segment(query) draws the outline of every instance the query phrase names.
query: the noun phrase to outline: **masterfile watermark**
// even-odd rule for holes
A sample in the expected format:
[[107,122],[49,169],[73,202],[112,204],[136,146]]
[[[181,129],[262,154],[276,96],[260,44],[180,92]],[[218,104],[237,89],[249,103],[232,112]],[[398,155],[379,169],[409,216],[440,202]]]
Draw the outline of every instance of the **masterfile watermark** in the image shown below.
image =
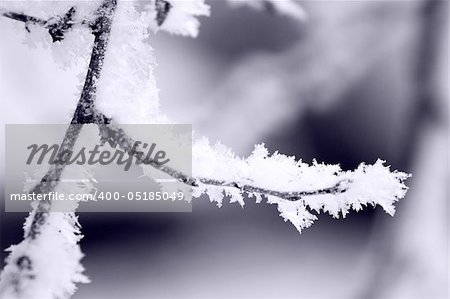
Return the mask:
[[[90,151],[87,147],[83,147],[77,152],[65,149],[58,144],[48,145],[50,144],[32,144],[27,147],[30,152],[26,164],[29,165],[35,163],[40,166],[45,160],[50,165],[54,164],[65,165],[70,165],[74,164],[81,165],[93,165],[97,164],[104,165],[108,165],[114,163],[118,165],[124,165],[124,170],[128,171],[133,163],[133,160],[136,165],[144,164],[149,165],[161,166],[170,162],[170,158],[167,158],[165,150],[156,150],[156,143],[149,144],[141,141],[135,141],[130,151],[136,154],[131,155],[124,151],[117,148],[117,145],[113,150],[105,149],[100,150],[101,146],[96,144]],[[139,151],[140,147],[148,152]]]
[[[104,127],[91,124],[85,125],[5,125],[5,212],[30,211],[32,202],[50,202],[53,211],[72,211],[75,206],[78,212],[190,212],[192,192],[189,186],[171,176],[168,170],[175,170],[188,176],[192,176],[192,125],[115,125],[116,127]],[[72,144],[67,137],[67,132],[78,134]]]
[[176,192],[166,192],[162,191],[154,192],[131,191],[123,193],[117,192],[103,191],[99,192],[97,191],[90,193],[64,193],[52,191],[47,193],[37,193],[33,192],[25,193],[11,193],[9,200],[16,201],[79,201],[83,202],[88,201],[108,201],[113,200],[117,201],[121,199],[131,201],[168,201],[185,200],[185,193],[180,191]]

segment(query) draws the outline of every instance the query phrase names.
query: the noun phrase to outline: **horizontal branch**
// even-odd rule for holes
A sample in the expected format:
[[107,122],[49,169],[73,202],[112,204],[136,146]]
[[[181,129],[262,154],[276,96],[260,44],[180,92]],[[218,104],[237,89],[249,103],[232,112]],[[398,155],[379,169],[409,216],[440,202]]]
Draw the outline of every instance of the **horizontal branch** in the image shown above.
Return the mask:
[[348,190],[348,185],[352,182],[347,179],[339,181],[334,185],[330,187],[319,189],[307,191],[287,192],[283,192],[259,187],[246,184],[244,185],[240,185],[235,182],[228,182],[210,179],[202,178],[197,179],[203,184],[216,186],[237,188],[242,192],[254,193],[258,193],[264,195],[274,196],[282,198],[291,201],[296,201],[301,199],[302,197],[326,194],[334,194],[343,193]]
[[313,190],[309,190],[289,192],[278,191],[247,184],[240,184],[236,182],[231,182],[201,177],[197,178],[184,173],[169,166],[160,165],[153,160],[145,158],[141,154],[140,146],[134,146],[135,142],[124,130],[117,125],[112,123],[111,119],[98,112],[96,112],[104,118],[103,124],[99,124],[102,144],[108,143],[112,147],[118,146],[130,155],[136,158],[137,162],[149,165],[161,171],[175,179],[191,187],[198,187],[203,184],[211,186],[235,188],[240,190],[240,192],[257,193],[267,196],[275,196],[290,201],[297,201],[306,196],[311,196],[325,194],[336,194],[346,192],[352,180],[344,179],[329,187]]
[[[96,90],[96,83],[100,75],[109,38],[113,14],[117,4],[116,0],[105,0],[104,5],[101,6],[97,13],[97,17],[95,22],[96,26],[101,32],[95,36],[89,67],[81,94],[71,122],[71,126],[68,127],[61,144],[61,150],[58,154],[57,159],[62,160],[64,152],[72,150],[77,140],[82,129],[82,125],[86,123],[103,122],[105,118],[98,118],[95,112],[94,105]],[[37,185],[30,191],[39,194],[47,193],[55,189],[64,170],[66,164],[58,164],[51,167]],[[47,201],[41,201],[38,206],[34,217],[31,224],[28,237],[32,239],[36,238],[42,225],[45,221],[51,208],[51,202]],[[62,37],[64,32],[70,29],[72,21],[76,11],[75,8],[71,8],[66,15],[50,25],[49,30],[51,35],[53,29],[56,35]]]

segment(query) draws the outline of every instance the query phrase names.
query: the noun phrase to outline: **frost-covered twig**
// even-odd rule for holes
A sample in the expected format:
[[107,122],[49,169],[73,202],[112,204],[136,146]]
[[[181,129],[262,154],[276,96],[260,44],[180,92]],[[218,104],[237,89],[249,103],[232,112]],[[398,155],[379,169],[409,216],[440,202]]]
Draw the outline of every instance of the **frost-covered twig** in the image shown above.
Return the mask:
[[3,16],[11,19],[25,23],[25,28],[30,32],[29,25],[34,25],[41,26],[47,29],[52,38],[54,42],[64,40],[64,34],[71,29],[74,24],[74,17],[76,13],[75,7],[71,7],[67,12],[67,13],[62,16],[57,17],[46,20],[36,17],[27,15],[23,13],[12,12],[6,11],[0,12]]
[[[298,201],[304,202],[304,197],[318,196],[330,194],[335,195],[345,193],[353,183],[354,178],[345,173],[341,173],[340,168],[322,179],[328,183],[318,185],[314,182],[304,183],[304,178],[299,184],[297,176],[293,180],[289,178],[285,181],[293,187],[281,186],[274,188],[266,181],[259,178],[246,177],[244,173],[234,177],[214,177],[214,171],[211,177],[202,173],[195,173],[192,177],[166,166],[162,167],[151,165],[172,177],[192,187],[197,187],[200,195],[207,190],[212,191],[211,186],[218,187],[219,193],[235,194],[238,201],[242,203],[241,194],[246,193],[250,195],[263,195],[293,202]],[[191,28],[190,35],[197,34],[189,24],[199,24],[194,17],[198,15],[206,14],[208,9],[201,0],[190,1],[190,4],[182,4],[178,1],[168,0],[166,1],[157,1],[150,4],[156,12],[155,19],[158,26],[167,25],[161,28],[170,32],[183,34],[185,28]],[[76,113],[87,122],[93,122],[100,123],[109,122],[107,117],[102,114],[109,114],[110,108],[114,100],[121,101],[121,97],[115,96],[115,98],[107,97],[108,105],[100,107],[103,113],[96,113],[90,109],[83,111],[86,107],[91,108],[92,104],[88,101],[78,108]],[[110,142],[118,144],[132,155],[136,155],[132,151],[133,140],[117,127],[107,126],[107,135]],[[276,161],[274,165],[283,171],[283,163],[299,177],[298,173],[305,170],[312,171],[313,175],[320,174],[319,167],[313,166],[309,167],[287,159],[288,163]],[[390,204],[401,196],[399,195],[404,188],[401,172],[398,176],[393,175],[394,181],[398,183],[397,188],[390,197]],[[241,166],[239,159],[234,159],[238,168],[242,166],[251,169],[259,166],[253,161],[242,160]],[[371,197],[365,199],[353,198],[356,202],[376,204],[378,202]],[[126,106],[126,109],[133,109],[139,101],[134,102],[127,96],[129,103],[120,105],[122,107]],[[272,163],[281,155],[261,158],[261,162],[266,160]],[[101,62],[93,58],[89,71],[95,70],[95,64]],[[95,86],[82,90],[92,94],[96,92]],[[207,151],[211,150],[211,153],[221,159],[209,146],[202,147]],[[99,79],[99,73],[93,72],[94,78]],[[115,114],[118,104],[112,106]],[[113,88],[112,93],[107,95],[117,94]],[[132,69],[131,77],[136,74]],[[392,209],[386,203],[385,208]],[[288,5],[298,5],[293,2]],[[103,59],[103,54],[97,58]],[[89,79],[85,83],[89,86]],[[383,174],[390,174],[389,170]],[[342,211],[345,215],[344,209],[337,209]],[[132,46],[139,47],[138,43]],[[222,198],[219,194],[216,198]],[[106,98],[103,93],[102,98]],[[133,150],[138,151],[138,147]],[[334,216],[337,211],[333,211]],[[172,24],[174,20],[178,21]],[[331,165],[330,169],[334,169]]]
[[46,26],[47,22],[47,20],[46,20],[32,16],[27,15],[23,13],[12,12],[1,10],[0,9],[0,13],[5,17],[22,22],[26,24],[31,24],[35,25]]
[[195,177],[187,174],[168,166],[160,165],[154,161],[150,160],[145,160],[141,154],[142,150],[137,146],[132,146],[136,143],[132,138],[128,136],[126,132],[117,125],[111,123],[113,121],[104,116],[108,124],[100,124],[101,135],[104,137],[102,143],[107,142],[113,147],[119,146],[130,155],[134,156],[139,163],[149,165],[163,172],[173,178],[191,187],[198,187],[201,185],[205,185],[234,188],[243,193],[256,193],[267,196],[275,196],[290,201],[296,201],[301,199],[306,196],[311,196],[323,194],[333,194],[342,193],[346,191],[351,180],[347,179],[343,179],[330,186],[314,190],[296,191],[286,192],[264,188],[235,181],[227,181],[201,177]]
[[317,217],[309,212],[313,210],[318,212],[322,210],[337,218],[341,215],[345,217],[350,209],[358,210],[367,205],[380,205],[388,214],[393,215],[395,211],[394,203],[405,196],[407,188],[403,182],[410,176],[405,173],[396,171],[392,172],[384,165],[384,161],[379,160],[373,165],[361,164],[355,171],[342,171],[338,165],[327,165],[315,163],[311,165],[297,161],[292,157],[285,156],[277,153],[270,156],[263,145],[257,146],[252,154],[247,159],[242,159],[235,156],[222,146],[212,147],[205,141],[196,141],[193,148],[194,164],[194,171],[192,176],[165,165],[161,166],[153,161],[144,160],[139,147],[134,146],[136,142],[122,129],[111,121],[105,125],[100,125],[100,130],[102,137],[102,143],[108,142],[112,147],[118,146],[131,155],[142,165],[155,168],[169,176],[189,186],[194,188],[194,197],[200,197],[203,193],[220,206],[226,194],[233,201],[244,205],[244,195],[255,198],[257,202],[261,202],[263,196],[271,203],[277,204],[283,218],[292,222],[299,232],[310,226]]
[[[61,145],[62,150],[59,151],[57,159],[62,159],[64,152],[72,150],[82,128],[82,124],[93,123],[100,123],[105,122],[103,118],[95,113],[94,104],[96,89],[96,83],[99,79],[111,28],[111,24],[114,10],[117,4],[116,0],[107,0],[98,10],[96,14],[97,18],[92,25],[92,29],[95,37],[91,58],[83,89],[72,119],[71,124],[67,130]],[[58,182],[65,167],[65,163],[58,163],[53,165],[35,188],[30,191],[40,195],[54,190]],[[30,236],[34,238],[39,229],[39,226],[44,222],[50,208],[50,202],[43,201],[38,207],[30,229]]]
[[[359,210],[364,204],[380,205],[391,215],[394,211],[393,203],[404,196],[406,189],[404,182],[408,175],[398,172],[392,172],[380,161],[372,165],[362,165],[353,172],[343,172],[338,166],[314,164],[310,166],[294,159],[280,154],[269,155],[264,146],[257,146],[251,156],[246,159],[238,158],[222,147],[211,147],[202,140],[194,144],[195,171],[189,175],[168,166],[160,166],[149,160],[151,166],[193,188],[196,197],[206,194],[220,205],[225,194],[243,205],[243,195],[256,198],[257,203],[261,201],[261,195],[265,196],[268,202],[277,204],[282,217],[293,223],[299,231],[311,225],[317,217],[309,212],[325,210],[337,218],[341,213],[344,217],[349,209]],[[151,64],[149,47],[143,43],[147,37],[142,16],[125,3],[118,17],[123,22],[137,22],[111,35],[112,20],[118,0],[104,0],[91,19],[76,19],[76,10],[73,6],[63,15],[46,20],[22,14],[2,12],[4,16],[29,24],[44,26],[49,32],[54,42],[62,40],[65,34],[76,24],[88,25],[95,37],[89,68],[79,102],[68,130],[63,142],[63,148],[72,149],[84,123],[96,123],[100,125],[101,141],[120,147],[137,159],[142,159],[138,148],[133,147],[135,141],[118,126],[112,123],[112,119],[125,123],[123,118],[116,120],[116,114],[123,117],[129,111],[140,112],[129,116],[136,122],[158,121],[148,117],[146,107],[139,100],[144,98],[153,108],[157,107],[157,98],[150,66],[148,71],[142,71],[143,65]],[[82,256],[78,243],[81,237],[77,220],[74,213],[50,213],[50,203],[44,201],[35,206],[28,218],[24,228],[24,241],[12,248],[6,267],[1,275],[0,298],[67,298],[75,291],[75,283],[87,281],[82,274],[83,268],[79,262]],[[196,36],[199,23],[196,16],[209,14],[209,7],[201,0],[193,0],[189,2],[172,0],[156,0],[150,2],[149,16],[156,25],[148,24],[154,30],[161,29],[176,34]],[[44,193],[52,191],[61,177],[65,166],[53,166],[34,189],[35,193]],[[120,95],[115,92],[117,88],[111,78],[117,79],[117,74],[121,74],[128,87],[131,81],[132,87]],[[105,63],[105,53],[110,39],[115,34],[116,38],[124,33],[126,44],[121,37],[116,40],[108,56],[110,60]],[[132,70],[127,74],[122,65],[109,67],[115,63],[114,58],[123,62]],[[49,264],[45,258],[50,254],[57,262]],[[103,64],[108,66],[101,77]],[[141,98],[135,100],[136,93],[140,93]]]
[[[69,298],[76,290],[75,283],[88,281],[86,277],[82,275],[83,268],[79,262],[83,255],[78,245],[81,236],[78,222],[74,213],[50,213],[51,209],[50,201],[42,201],[35,205],[26,222],[24,229],[24,240],[19,244],[10,248],[11,253],[8,258],[7,265],[1,275],[0,298],[16,299],[23,298]],[[113,13],[117,4],[117,0],[106,0],[97,11],[97,17],[92,27],[95,39],[89,67],[84,86],[71,123],[65,134],[57,159],[62,159],[65,151],[72,150],[82,128],[82,124],[103,121],[94,114],[94,102],[96,90],[96,83],[100,75],[111,28]],[[30,192],[42,194],[55,190],[65,167],[65,163],[58,163],[53,165],[37,185]],[[49,32],[55,41],[53,33],[57,36],[65,29],[70,28],[70,19],[76,9],[70,9],[68,13],[60,19],[63,25],[60,31],[54,29],[58,27],[50,27]],[[45,254],[51,254],[56,263],[52,266],[47,261]],[[26,20],[35,19],[27,16]],[[47,25],[40,21],[39,25]]]

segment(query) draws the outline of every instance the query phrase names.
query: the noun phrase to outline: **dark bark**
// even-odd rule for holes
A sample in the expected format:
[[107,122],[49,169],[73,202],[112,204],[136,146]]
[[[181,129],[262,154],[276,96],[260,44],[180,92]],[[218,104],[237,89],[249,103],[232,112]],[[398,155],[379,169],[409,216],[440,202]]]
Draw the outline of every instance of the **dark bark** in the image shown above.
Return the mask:
[[[95,95],[97,87],[96,83],[100,77],[104,57],[108,43],[114,11],[117,5],[117,0],[105,0],[98,10],[96,19],[92,27],[92,31],[95,36],[94,45],[91,56],[91,60],[83,89],[73,117],[71,123],[66,132],[63,140],[61,144],[57,159],[62,161],[64,152],[72,150],[81,131],[83,124],[106,121],[103,117],[98,118],[94,108],[95,100]],[[50,22],[22,14],[10,13],[3,13],[4,16],[24,22],[36,24],[49,28],[49,33],[54,41],[62,40],[65,32],[72,28],[74,15],[76,11],[75,8],[71,8],[66,14],[55,22],[49,23]],[[65,163],[57,163],[52,165],[48,171],[41,180],[30,192],[44,194],[52,191],[58,184],[65,167]],[[36,239],[39,235],[42,228],[45,225],[51,209],[51,201],[41,201],[34,213],[30,228],[25,238],[31,241]],[[20,274],[12,278],[13,286],[17,294],[21,292],[21,283],[20,278],[24,277],[30,280],[34,279],[32,259],[28,255],[23,255],[9,263],[15,263],[17,270]]]
[[171,5],[168,1],[162,0],[155,0],[155,8],[157,13],[156,18],[157,25],[160,26],[164,23],[172,7],[172,3]]
[[47,29],[49,33],[52,38],[53,42],[61,41],[64,39],[64,35],[75,25],[74,20],[75,15],[77,10],[73,6],[64,16],[53,18],[46,20],[32,16],[27,15],[23,13],[10,12],[6,12],[2,13],[3,16],[11,19],[25,23],[25,26],[28,32],[29,30],[29,25],[36,25],[41,26]]
[[142,163],[145,162],[146,164],[158,169],[185,184],[192,187],[197,187],[201,184],[222,187],[238,188],[241,192],[258,193],[267,196],[275,196],[290,201],[297,201],[306,196],[311,196],[323,194],[337,194],[346,192],[351,182],[351,181],[347,179],[338,181],[337,183],[329,187],[321,189],[307,191],[289,192],[282,192],[250,185],[247,184],[243,185],[236,182],[228,182],[206,178],[197,178],[181,172],[168,166],[160,165],[154,161],[144,161],[143,157],[137,153],[142,152],[142,150],[138,147],[134,147],[135,141],[127,135],[125,131],[118,126],[108,121],[108,124],[104,125],[100,125],[100,130],[102,138],[102,143],[108,142],[113,147],[117,146],[117,145],[130,155],[134,156],[138,162]]
[[[58,160],[62,160],[62,156],[64,152],[72,150],[80,133],[82,128],[82,124],[104,122],[103,118],[98,116],[94,107],[98,79],[99,79],[109,38],[113,16],[113,12],[117,5],[117,0],[108,0],[98,9],[98,16],[95,22],[95,28],[93,31],[95,39],[88,71],[79,101],[70,125],[67,130],[61,145],[57,158]],[[44,194],[53,191],[58,184],[65,166],[64,162],[52,165],[52,166],[37,186],[35,186],[31,192]],[[52,204],[48,201],[42,201],[38,207],[29,232],[28,236],[33,239],[38,235],[40,227],[45,223]]]

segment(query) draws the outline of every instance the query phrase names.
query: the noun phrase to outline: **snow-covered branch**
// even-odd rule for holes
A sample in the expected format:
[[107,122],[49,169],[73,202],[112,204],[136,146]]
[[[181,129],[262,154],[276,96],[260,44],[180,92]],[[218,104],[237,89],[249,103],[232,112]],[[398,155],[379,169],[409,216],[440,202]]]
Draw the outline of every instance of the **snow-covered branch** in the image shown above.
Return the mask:
[[27,15],[23,13],[12,12],[6,11],[2,12],[2,16],[18,21],[23,22],[27,31],[30,31],[29,26],[32,25],[41,26],[47,29],[52,38],[53,42],[59,41],[63,40],[66,32],[70,30],[75,23],[74,19],[76,12],[75,7],[71,7],[64,15],[51,18],[47,20],[40,18],[32,16]]
[[193,142],[193,172],[192,176],[165,165],[161,166],[153,161],[144,160],[139,147],[133,146],[135,142],[124,130],[110,120],[108,124],[100,125],[102,143],[108,142],[111,147],[119,146],[130,155],[134,156],[147,172],[145,167],[153,167],[192,188],[194,197],[199,197],[205,194],[220,207],[223,203],[224,198],[229,197],[231,202],[237,202],[244,206],[244,196],[252,197],[259,203],[265,197],[268,203],[277,204],[282,217],[292,223],[299,232],[308,227],[318,218],[309,211],[319,212],[324,211],[336,218],[345,217],[350,210],[360,211],[364,206],[370,205],[374,206],[379,205],[390,215],[394,215],[395,211],[394,203],[406,195],[407,188],[404,182],[410,176],[406,173],[395,171],[391,172],[388,166],[384,166],[385,161],[379,160],[373,165],[361,164],[355,171],[344,171],[337,165],[328,165],[315,162],[311,165],[298,161],[294,158],[277,153],[270,155],[263,144],[256,146],[252,154],[244,160],[234,155],[231,150],[220,144],[211,146],[205,137]]
[[[328,187],[317,189],[301,191],[281,191],[269,189],[246,183],[242,181],[231,181],[216,179],[209,177],[197,177],[189,175],[168,166],[160,165],[153,160],[146,161],[140,153],[143,151],[139,147],[133,146],[135,142],[132,138],[128,136],[126,132],[117,125],[110,123],[113,121],[108,119],[108,124],[100,124],[100,128],[102,139],[102,143],[108,142],[113,148],[118,146],[130,155],[136,158],[136,161],[142,164],[149,165],[191,187],[200,188],[203,190],[200,194],[204,192],[207,186],[213,186],[227,188],[233,188],[237,190],[241,193],[246,193],[250,194],[255,193],[267,196],[275,196],[290,201],[294,201],[301,200],[304,196],[309,196],[325,194],[336,194],[345,192],[351,182],[350,178],[340,180]],[[211,161],[203,161],[203,164],[213,162]]]
[[[338,166],[314,164],[310,166],[305,163],[277,153],[270,155],[263,145],[257,146],[251,156],[246,159],[237,158],[230,150],[223,146],[210,146],[206,139],[201,139],[194,143],[193,151],[194,171],[192,177],[168,166],[150,165],[191,187],[195,187],[194,195],[208,194],[211,200],[221,205],[225,195],[244,205],[243,195],[254,196],[259,202],[261,194],[282,206],[283,201],[300,203],[315,210],[324,209],[334,216],[345,215],[349,208],[361,209],[361,205],[370,203],[374,205],[379,204],[389,213],[393,214],[393,203],[404,195],[406,188],[403,183],[408,175],[397,172],[392,173],[380,161],[371,166],[363,165],[354,172],[343,172]],[[109,41],[103,37],[109,36],[110,19],[104,18],[104,3],[97,11],[97,15],[103,15],[89,24],[96,38],[89,68],[79,104],[76,110],[72,123],[96,123],[101,124],[110,123],[112,118],[120,123],[126,123],[127,119],[122,116],[128,115],[136,122],[149,121],[148,114],[141,115],[143,100],[134,100],[135,92],[127,94],[122,98],[116,87],[108,78],[113,78],[117,82],[116,74],[125,73],[127,82],[137,74],[143,78],[152,78],[150,71],[136,71],[134,63],[151,52],[140,44],[147,36],[144,32],[139,36],[135,30],[134,40],[128,31],[116,31],[132,40],[126,40],[130,47],[112,47],[109,59],[122,59],[133,54],[129,77],[122,65],[117,71],[111,61],[107,63],[108,68],[100,80],[101,67],[104,63],[106,46]],[[154,11],[150,15],[159,27],[170,21],[170,16],[177,15],[177,28],[184,28],[188,30],[195,28],[180,21],[188,19],[190,24],[197,24],[196,16],[209,13],[209,9],[202,0],[189,1],[184,4],[174,0],[150,2],[147,12]],[[137,156],[138,148],[133,148],[134,140],[117,126],[111,124],[101,127],[104,140],[115,146],[118,145],[131,155]],[[375,187],[369,184],[384,180],[392,185],[381,186],[380,190],[389,190],[389,194],[380,194]],[[97,97],[97,81],[103,85],[99,95],[98,109],[94,109],[94,97]],[[123,20],[123,14],[119,22],[140,22],[135,14]],[[369,180],[361,180],[360,176],[367,178],[370,171],[378,169],[378,177],[373,177]],[[143,93],[139,86],[140,96],[147,94],[157,103],[157,97],[153,91]],[[335,208],[330,208],[331,196],[339,203]],[[351,193],[358,188],[366,191],[359,194]],[[124,5],[124,11],[133,14],[129,6]],[[155,110],[155,116],[159,113],[157,105],[156,109],[151,107],[145,111]],[[172,31],[166,28],[170,32],[183,34],[179,29]],[[141,79],[145,84],[145,88],[151,87],[146,80]],[[143,58],[141,63],[148,63],[149,59]],[[113,42],[123,44],[120,39]],[[315,198],[314,202],[304,198]],[[305,225],[297,226],[300,231]],[[116,53],[116,49],[126,49]],[[125,106],[128,112],[123,114]],[[133,112],[139,110],[139,116]],[[289,1],[290,5],[298,5]],[[363,181],[362,187],[357,185]],[[195,35],[193,30],[189,35]],[[337,200],[340,195],[342,200]]]
[[[33,206],[33,210],[28,217],[24,227],[24,239],[20,244],[10,247],[10,254],[7,260],[7,265],[1,275],[0,290],[0,298],[16,299],[25,298],[68,298],[76,291],[76,283],[89,281],[82,273],[84,269],[79,262],[83,256],[78,244],[82,237],[79,224],[74,213],[51,213],[51,205],[49,201],[41,201]],[[95,39],[91,57],[91,61],[82,92],[71,123],[65,135],[57,158],[62,160],[64,152],[72,150],[81,131],[83,123],[90,123],[103,120],[97,118],[94,112],[94,104],[96,89],[96,83],[99,78],[110,33],[113,13],[117,5],[116,0],[106,0],[97,11],[97,17],[92,27]],[[40,195],[56,190],[65,167],[64,163],[53,164],[37,185],[30,191]],[[71,21],[76,9],[72,8],[60,20],[49,27],[48,22],[40,21],[36,24],[46,26],[54,41],[56,36],[62,39],[63,32],[71,27]],[[19,21],[38,20],[32,17],[20,15]],[[47,256],[52,256],[53,263],[49,263]],[[17,16],[15,13],[7,16]]]
[[[71,7],[59,16],[49,18],[33,17],[25,14],[1,11],[3,16],[25,23],[26,27],[36,25],[47,29],[54,42],[63,40],[66,34],[76,25],[82,25],[90,29],[95,37],[89,66],[80,97],[68,130],[62,143],[62,149],[72,150],[84,123],[95,123],[99,125],[101,142],[120,147],[130,155],[143,162],[139,147],[134,147],[135,141],[118,125],[122,123],[157,123],[164,119],[159,110],[157,91],[152,72],[152,49],[145,41],[148,37],[147,28],[196,37],[199,24],[197,17],[209,14],[209,7],[201,0],[184,1],[170,0],[151,0],[143,12],[135,10],[132,4],[115,0],[102,0],[90,16],[79,12],[78,8]],[[231,150],[220,144],[211,146],[205,138],[200,138],[193,143],[193,174],[184,173],[174,168],[148,161],[143,166],[144,174],[148,167],[155,169],[193,189],[195,198],[205,195],[221,206],[225,197],[244,206],[244,197],[253,198],[259,203],[265,198],[269,204],[277,204],[281,216],[292,223],[300,232],[318,218],[313,212],[325,211],[335,217],[345,216],[350,209],[358,210],[367,205],[380,205],[388,213],[393,215],[395,202],[405,195],[407,188],[404,183],[408,175],[398,171],[391,172],[381,160],[372,165],[361,164],[355,171],[342,171],[339,166],[314,163],[310,165],[296,159],[278,153],[270,154],[264,145],[258,145],[248,158],[237,157]],[[51,207],[50,202],[44,201],[34,206],[24,226],[24,239],[19,245],[11,247],[7,265],[1,275],[0,298],[16,299],[23,298],[67,298],[75,291],[75,283],[88,281],[82,274],[83,269],[80,263],[82,256],[78,243],[81,237],[78,223],[74,213],[50,213]],[[64,170],[64,163],[51,167],[32,192],[47,193],[56,188]],[[263,1],[282,11],[294,7],[294,2],[279,4],[275,1]],[[127,25],[112,27],[113,18],[118,23]],[[47,256],[54,257],[54,263],[48,263]]]
[[83,256],[78,244],[82,237],[77,219],[74,213],[50,213],[39,229],[39,237],[34,238],[26,237],[30,235],[31,223],[37,217],[35,209],[28,217],[24,226],[24,239],[20,244],[11,246],[8,250],[10,254],[6,260],[7,264],[0,276],[0,298],[5,299],[52,298],[68,298],[76,291],[76,283],[85,283],[89,281],[82,273],[84,269],[80,263]]

